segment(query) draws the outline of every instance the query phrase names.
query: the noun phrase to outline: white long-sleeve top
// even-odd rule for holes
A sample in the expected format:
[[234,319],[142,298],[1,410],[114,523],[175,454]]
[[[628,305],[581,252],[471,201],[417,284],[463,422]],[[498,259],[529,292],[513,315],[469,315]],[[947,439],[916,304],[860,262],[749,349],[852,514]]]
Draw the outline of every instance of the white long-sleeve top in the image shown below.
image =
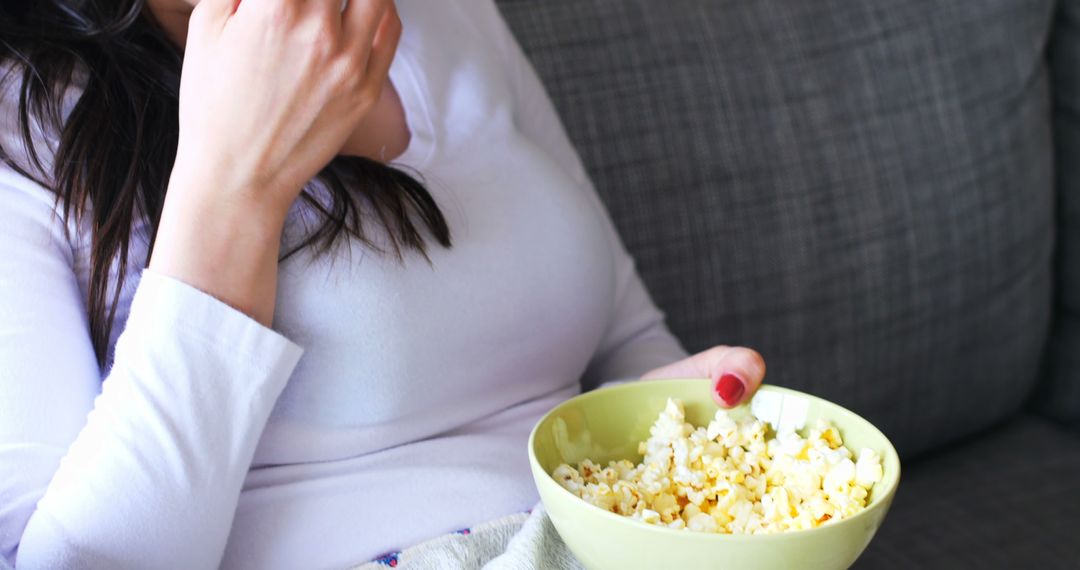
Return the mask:
[[[588,384],[629,377],[685,356],[643,287],[539,81],[491,0],[397,0],[406,29],[390,75],[403,103],[413,138],[398,163],[419,172],[449,221],[454,248],[431,247],[431,264],[412,254],[402,263],[351,243],[322,258],[303,251],[281,264],[273,331],[188,285],[141,268],[146,254],[146,226],[137,224],[132,267],[120,297],[111,365],[102,373],[92,355],[85,305],[91,235],[58,215],[53,195],[7,168],[0,168],[0,558],[25,568],[332,568],[362,562],[384,552],[530,507],[537,499],[527,464],[526,435],[541,415]],[[10,86],[0,116],[4,146],[17,144]],[[305,211],[295,206],[284,239],[301,234]]]

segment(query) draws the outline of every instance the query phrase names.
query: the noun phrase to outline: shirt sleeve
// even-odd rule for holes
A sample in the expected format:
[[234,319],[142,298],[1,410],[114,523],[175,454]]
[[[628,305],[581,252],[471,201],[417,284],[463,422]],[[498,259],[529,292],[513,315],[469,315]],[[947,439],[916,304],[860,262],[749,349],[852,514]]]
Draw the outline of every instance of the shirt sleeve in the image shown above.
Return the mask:
[[215,568],[220,563],[242,486],[267,417],[301,354],[301,349],[283,337],[210,296],[181,282],[144,270],[110,371],[103,381],[91,346],[84,303],[73,266],[73,252],[48,192],[5,168],[0,170],[0,364],[0,559],[19,568]]
[[472,5],[476,14],[499,42],[514,94],[514,120],[521,132],[546,152],[587,192],[597,208],[610,238],[615,264],[615,277],[612,311],[606,334],[582,380],[584,389],[590,389],[601,384],[637,378],[651,369],[685,358],[688,354],[665,325],[663,313],[655,306],[636,270],[634,261],[623,244],[560,120],[558,115],[539,77],[492,0],[464,0]]

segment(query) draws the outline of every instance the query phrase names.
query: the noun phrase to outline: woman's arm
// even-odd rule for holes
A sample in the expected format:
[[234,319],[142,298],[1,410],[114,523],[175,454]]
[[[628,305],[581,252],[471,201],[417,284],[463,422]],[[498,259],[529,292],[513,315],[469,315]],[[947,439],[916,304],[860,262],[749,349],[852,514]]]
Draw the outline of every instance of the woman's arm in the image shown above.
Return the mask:
[[186,282],[268,324],[273,316],[280,239],[286,215],[305,184],[333,159],[380,98],[402,29],[392,0],[355,0],[342,12],[340,3],[332,0],[263,0],[241,3],[236,0],[202,0],[195,9],[189,23],[180,91],[179,147],[149,267]]
[[180,143],[151,260],[136,293],[107,378],[102,382],[90,347],[84,306],[63,229],[57,225],[49,194],[6,169],[0,171],[0,549],[4,557],[27,568],[213,568],[220,564],[241,488],[266,419],[300,355],[300,349],[266,327],[273,316],[280,236],[286,213],[306,182],[330,161],[379,96],[401,30],[391,0],[353,0],[343,13],[338,2],[291,0],[202,0],[191,14],[180,97]]
[[51,195],[7,169],[0,170],[0,425],[0,548],[5,559],[26,568],[165,567],[209,568],[218,565],[241,486],[265,420],[301,353],[297,346],[243,314],[186,285],[151,272],[144,272],[108,378],[102,381],[87,332],[85,309],[72,265],[73,254],[51,205]]

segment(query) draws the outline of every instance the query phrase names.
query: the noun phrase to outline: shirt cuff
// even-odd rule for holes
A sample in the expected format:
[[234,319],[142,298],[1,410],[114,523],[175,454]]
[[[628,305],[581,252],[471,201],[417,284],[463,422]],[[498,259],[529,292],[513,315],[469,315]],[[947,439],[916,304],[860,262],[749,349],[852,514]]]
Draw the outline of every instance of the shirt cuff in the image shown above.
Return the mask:
[[222,350],[239,358],[273,376],[290,376],[304,350],[282,335],[216,298],[183,282],[145,268],[133,300],[121,342],[132,333],[141,340],[175,341],[177,333],[202,340],[209,346]]

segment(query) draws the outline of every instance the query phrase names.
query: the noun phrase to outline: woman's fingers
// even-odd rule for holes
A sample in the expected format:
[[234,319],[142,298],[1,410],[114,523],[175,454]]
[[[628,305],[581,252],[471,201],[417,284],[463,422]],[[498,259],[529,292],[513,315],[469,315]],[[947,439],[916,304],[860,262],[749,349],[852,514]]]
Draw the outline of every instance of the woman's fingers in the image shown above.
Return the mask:
[[756,391],[764,379],[766,368],[764,360],[759,353],[751,349],[740,347],[718,347],[697,356],[705,360],[704,365],[708,367],[709,377],[714,381],[712,395],[717,404],[727,407],[735,406],[749,399]]
[[233,4],[229,14],[236,13],[241,15],[259,13],[279,25],[283,23],[294,25],[299,22],[313,18],[320,20],[326,27],[325,32],[334,34],[336,40],[340,30],[342,18],[342,0],[201,0],[200,5],[208,2]]
[[748,400],[756,391],[764,379],[766,368],[764,360],[759,353],[751,349],[742,347],[719,346],[696,354],[676,363],[650,371],[642,378],[681,378],[704,377],[712,379],[712,397],[717,404],[723,407],[732,407]]
[[383,16],[372,43],[371,53],[368,62],[366,80],[373,82],[378,93],[388,74],[392,62],[395,55],[397,46],[401,36],[402,26],[395,5],[391,2]]
[[380,28],[386,14],[393,4],[392,0],[349,0],[342,15],[343,41],[347,50],[362,50],[365,54],[370,50],[374,41],[376,34]]
[[[305,10],[324,20],[328,23],[335,34],[340,34],[343,20],[343,5],[341,0],[302,0]],[[288,1],[297,1],[295,0],[285,0]]]

